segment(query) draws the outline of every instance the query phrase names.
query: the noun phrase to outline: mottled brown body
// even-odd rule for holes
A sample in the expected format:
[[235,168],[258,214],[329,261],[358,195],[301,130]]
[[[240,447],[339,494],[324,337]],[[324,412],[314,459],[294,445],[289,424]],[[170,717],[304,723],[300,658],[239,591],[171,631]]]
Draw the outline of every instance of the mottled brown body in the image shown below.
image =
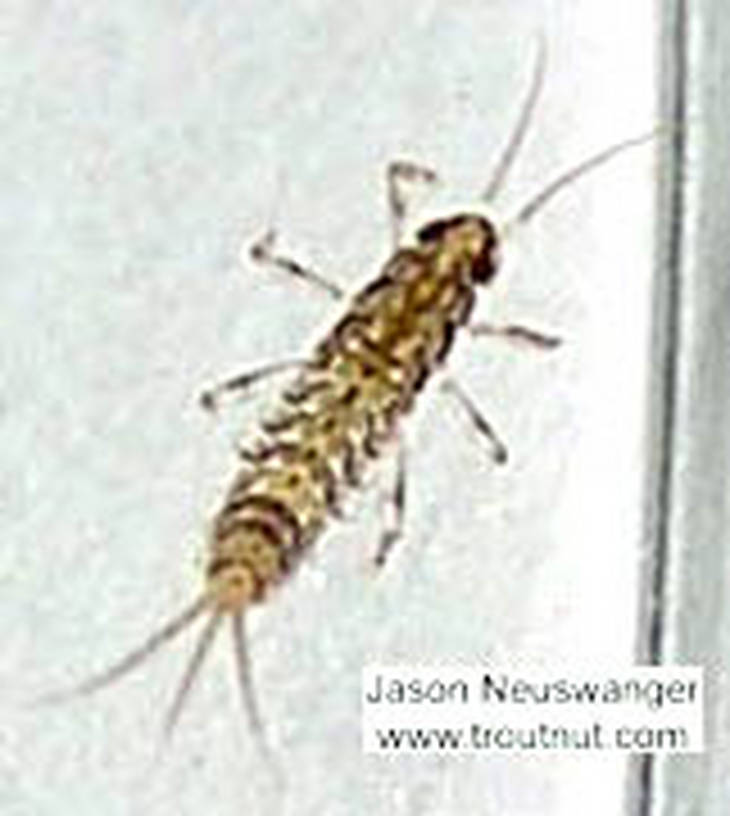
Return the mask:
[[291,388],[284,392],[277,410],[262,426],[263,434],[256,445],[242,452],[247,464],[235,481],[214,523],[208,572],[208,593],[211,603],[223,611],[234,611],[265,597],[267,590],[288,576],[331,515],[336,513],[341,492],[348,486],[357,484],[365,461],[379,454],[384,442],[394,435],[400,418],[410,409],[417,393],[448,352],[458,328],[467,322],[475,297],[475,285],[486,282],[496,272],[496,233],[489,223],[477,215],[463,215],[430,223],[420,230],[414,246],[397,251],[377,278],[355,296],[349,309],[319,345]]
[[[269,753],[252,685],[245,628],[246,612],[291,574],[330,517],[337,514],[340,497],[347,487],[358,484],[365,463],[379,454],[413,404],[416,395],[448,353],[458,329],[468,323],[477,285],[488,283],[497,270],[499,241],[494,227],[480,215],[464,214],[428,223],[418,231],[414,245],[397,250],[377,278],[358,293],[343,316],[305,362],[298,361],[299,375],[261,427],[259,438],[241,452],[245,462],[213,522],[204,590],[184,609],[153,632],[137,648],[70,691],[69,695],[89,693],[115,682],[203,616],[207,617],[165,719],[165,733],[170,736],[224,616],[230,623],[235,664],[242,697],[260,746]],[[612,145],[557,176],[532,197],[501,227],[500,236],[528,222],[560,191],[625,150],[656,138],[656,132]],[[502,186],[526,133],[538,98],[545,66],[545,45],[541,39],[530,90],[514,130],[480,199],[491,203]],[[389,164],[387,178],[394,242],[398,247],[406,203],[401,184],[434,182],[435,172],[406,160]],[[291,259],[275,253],[275,234],[271,230],[250,249],[254,261],[268,263],[339,297],[341,288]],[[450,390],[485,440],[490,443],[494,462],[506,462],[507,450],[487,420],[453,379]],[[495,326],[470,326],[473,335],[495,335],[544,349],[556,347],[560,340],[519,325]],[[384,532],[374,563],[380,566],[400,533],[405,490],[405,471],[401,448],[392,499],[396,523]],[[214,408],[217,394],[244,389],[262,377],[290,366],[292,362],[270,364],[228,380],[204,395],[203,405]]]

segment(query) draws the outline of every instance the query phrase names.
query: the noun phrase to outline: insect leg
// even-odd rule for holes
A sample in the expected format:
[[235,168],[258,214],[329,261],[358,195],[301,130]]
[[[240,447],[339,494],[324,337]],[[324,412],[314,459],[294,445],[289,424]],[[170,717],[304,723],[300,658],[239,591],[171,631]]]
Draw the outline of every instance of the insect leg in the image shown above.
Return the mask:
[[307,282],[325,291],[331,296],[338,299],[344,296],[343,289],[315,271],[300,264],[289,257],[277,255],[275,251],[276,235],[274,229],[269,229],[264,236],[253,244],[249,251],[251,259],[257,263],[275,267]]
[[405,449],[402,443],[398,446],[395,478],[393,484],[391,495],[389,496],[388,507],[391,513],[380,539],[379,545],[374,560],[375,566],[379,568],[383,567],[390,552],[395,544],[402,536],[406,497],[406,481],[407,467]]
[[416,182],[427,184],[434,184],[438,179],[436,173],[429,168],[412,162],[400,160],[392,162],[387,166],[387,187],[388,203],[391,219],[393,242],[394,248],[398,248],[400,244],[403,222],[405,218],[407,203],[403,185]]
[[200,397],[200,404],[206,410],[213,412],[218,408],[219,399],[224,393],[236,391],[245,391],[261,380],[285,370],[302,366],[305,362],[302,360],[289,360],[268,364],[228,379],[203,392]]
[[453,378],[448,378],[442,386],[455,398],[465,411],[477,430],[481,434],[489,441],[492,448],[492,457],[497,464],[503,464],[507,461],[508,455],[507,447],[501,440],[496,432],[471,399]]
[[472,336],[477,337],[489,335],[503,338],[522,346],[528,346],[542,350],[549,350],[558,347],[562,342],[561,338],[552,335],[548,335],[536,330],[519,325],[497,325],[486,323],[474,323],[467,328]]

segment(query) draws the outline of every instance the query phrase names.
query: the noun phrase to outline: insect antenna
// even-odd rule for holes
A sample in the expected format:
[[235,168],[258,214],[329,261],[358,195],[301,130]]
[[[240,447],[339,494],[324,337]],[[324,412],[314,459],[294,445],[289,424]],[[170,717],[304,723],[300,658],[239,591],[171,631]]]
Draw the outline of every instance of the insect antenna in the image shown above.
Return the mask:
[[222,613],[218,612],[212,615],[199,637],[194,651],[188,663],[172,702],[166,715],[163,733],[166,741],[171,738],[192,688],[199,674],[200,669],[210,649],[222,617]]
[[631,148],[641,145],[654,139],[663,131],[661,127],[648,133],[619,142],[588,158],[558,176],[535,195],[529,199],[507,223],[502,232],[508,231],[515,226],[525,224],[551,200],[557,193],[577,180],[610,160],[617,155]]
[[48,694],[35,701],[39,703],[54,703],[80,696],[85,696],[114,683],[140,665],[162,646],[166,644],[191,625],[209,607],[209,598],[203,596],[152,634],[138,647],[100,673],[93,675],[76,686],[64,691]]
[[538,38],[538,50],[533,71],[533,75],[527,96],[523,102],[517,122],[502,153],[499,158],[481,198],[489,203],[496,198],[500,191],[528,132],[540,96],[546,69],[547,49],[544,35],[540,34]]

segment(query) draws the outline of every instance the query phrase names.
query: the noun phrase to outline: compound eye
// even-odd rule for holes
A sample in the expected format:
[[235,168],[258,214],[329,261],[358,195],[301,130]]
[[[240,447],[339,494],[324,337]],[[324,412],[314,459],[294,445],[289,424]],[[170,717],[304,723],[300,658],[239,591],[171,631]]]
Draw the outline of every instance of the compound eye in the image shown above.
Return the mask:
[[437,242],[441,240],[446,232],[453,226],[453,219],[440,219],[429,222],[419,229],[416,234],[417,240],[421,243]]
[[499,262],[499,248],[495,242],[488,242],[480,253],[474,259],[472,266],[472,277],[475,283],[484,284],[488,282],[493,278],[497,271]]

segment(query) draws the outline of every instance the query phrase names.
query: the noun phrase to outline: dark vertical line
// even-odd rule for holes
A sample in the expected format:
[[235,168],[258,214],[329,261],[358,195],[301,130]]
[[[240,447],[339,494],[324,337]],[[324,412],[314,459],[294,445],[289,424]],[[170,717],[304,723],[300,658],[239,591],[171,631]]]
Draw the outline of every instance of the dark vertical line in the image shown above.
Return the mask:
[[669,90],[669,117],[672,129],[669,159],[672,169],[666,207],[666,223],[662,237],[666,244],[666,257],[659,272],[666,275],[665,336],[660,378],[662,389],[660,400],[662,411],[659,466],[656,478],[656,512],[654,542],[656,556],[651,580],[652,614],[649,620],[647,643],[644,652],[651,663],[660,663],[663,656],[665,624],[665,600],[669,537],[669,525],[672,508],[672,483],[676,434],[677,388],[681,333],[680,316],[684,212],[683,171],[686,137],[684,130],[686,122],[686,40],[688,33],[685,0],[678,0],[672,43],[675,66],[672,86]]
[[[681,314],[685,208],[683,174],[686,143],[688,53],[689,22],[687,0],[674,0],[665,4],[660,28],[661,48],[660,109],[669,128],[669,146],[665,153],[670,169],[665,189],[659,192],[658,259],[656,272],[653,340],[652,349],[658,364],[649,401],[650,443],[655,447],[649,454],[648,490],[645,517],[645,540],[649,549],[648,569],[642,583],[646,599],[640,611],[637,651],[638,662],[659,665],[664,661],[667,618],[667,579],[669,571],[671,524],[673,505],[674,460],[676,440],[679,367],[681,348]],[[635,768],[633,810],[634,816],[650,816],[655,813],[657,756],[648,753],[639,759]]]

